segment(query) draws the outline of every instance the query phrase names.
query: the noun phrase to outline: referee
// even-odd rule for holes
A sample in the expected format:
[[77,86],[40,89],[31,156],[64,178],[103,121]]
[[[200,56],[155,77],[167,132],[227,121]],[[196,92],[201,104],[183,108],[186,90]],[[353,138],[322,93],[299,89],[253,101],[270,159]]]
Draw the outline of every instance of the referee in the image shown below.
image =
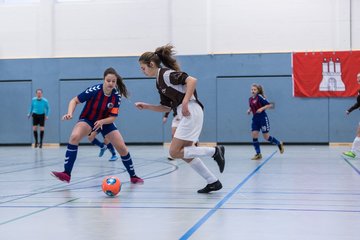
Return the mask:
[[[35,142],[35,148],[40,147],[38,148],[42,148],[42,143],[43,143],[45,120],[49,119],[48,118],[50,108],[49,107],[48,100],[44,98],[43,97],[43,93],[42,89],[37,89],[36,92],[36,97],[32,98],[32,100],[29,112],[28,117],[32,116],[33,122],[33,131]],[[40,142],[39,144],[38,137],[38,125],[40,125]]]

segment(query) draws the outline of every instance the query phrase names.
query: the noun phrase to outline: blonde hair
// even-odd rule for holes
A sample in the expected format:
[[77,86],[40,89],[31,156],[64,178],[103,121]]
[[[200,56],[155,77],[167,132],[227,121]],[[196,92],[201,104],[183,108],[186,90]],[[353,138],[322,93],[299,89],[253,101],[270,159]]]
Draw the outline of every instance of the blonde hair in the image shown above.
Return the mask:
[[254,87],[258,90],[258,94],[262,95],[264,98],[266,97],[264,91],[263,87],[259,84],[254,84],[256,83],[252,84],[252,87]]

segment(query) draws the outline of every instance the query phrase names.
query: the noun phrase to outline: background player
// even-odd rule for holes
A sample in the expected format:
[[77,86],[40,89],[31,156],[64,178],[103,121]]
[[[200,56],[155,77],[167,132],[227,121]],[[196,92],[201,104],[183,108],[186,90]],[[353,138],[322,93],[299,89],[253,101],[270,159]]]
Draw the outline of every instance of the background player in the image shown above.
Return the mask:
[[[33,123],[33,132],[35,141],[34,146],[35,148],[40,147],[38,148],[42,148],[44,134],[45,126],[45,120],[47,120],[49,115],[50,109],[49,104],[47,99],[43,97],[43,90],[41,89],[37,89],[36,92],[36,97],[32,98],[28,116],[29,119],[32,115]],[[38,125],[40,125],[40,143],[39,145],[38,136]]]
[[278,141],[275,137],[270,136],[269,132],[270,130],[270,125],[268,117],[265,111],[273,106],[265,99],[264,91],[261,85],[257,84],[252,84],[251,89],[251,93],[252,95],[249,99],[249,105],[250,107],[247,112],[248,114],[253,113],[252,123],[251,127],[252,131],[253,145],[255,149],[256,153],[252,160],[261,160],[262,156],[258,139],[260,128],[262,132],[264,139],[268,141],[273,144],[277,145],[281,153],[285,152],[284,151],[283,143]]
[[[356,156],[356,152],[359,151],[360,147],[360,121],[357,130],[356,136],[352,144],[352,147],[350,151],[343,152],[343,156],[344,155],[348,157],[355,158]],[[348,115],[354,110],[359,108],[360,106],[360,89],[358,92],[357,100],[356,98],[356,103],[346,111],[347,116]],[[360,73],[358,73],[357,76],[357,81],[359,85],[360,83]]]

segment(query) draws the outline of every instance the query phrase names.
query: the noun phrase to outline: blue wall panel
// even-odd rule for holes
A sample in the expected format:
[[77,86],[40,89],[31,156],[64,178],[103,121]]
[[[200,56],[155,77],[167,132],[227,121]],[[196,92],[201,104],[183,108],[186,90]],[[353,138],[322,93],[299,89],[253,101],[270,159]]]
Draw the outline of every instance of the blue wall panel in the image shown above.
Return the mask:
[[1,99],[0,116],[0,144],[15,143],[19,143],[30,142],[32,137],[32,120],[27,117],[28,112],[31,102],[32,95],[31,88],[31,80],[21,80],[17,81],[4,81],[0,82],[0,93]]

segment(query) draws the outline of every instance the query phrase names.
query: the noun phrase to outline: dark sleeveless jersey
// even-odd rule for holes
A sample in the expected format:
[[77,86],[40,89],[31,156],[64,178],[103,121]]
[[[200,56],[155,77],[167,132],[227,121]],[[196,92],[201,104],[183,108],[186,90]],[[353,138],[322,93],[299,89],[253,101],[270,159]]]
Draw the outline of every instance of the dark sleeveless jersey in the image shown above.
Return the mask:
[[[186,93],[186,84],[185,80],[188,78],[188,74],[184,72],[177,72],[173,70],[165,68],[161,68],[157,77],[156,86],[160,95],[160,104],[170,107],[173,109],[177,108],[182,102]],[[203,108],[203,106],[198,99],[196,89],[193,95],[190,100],[192,99],[197,101],[199,105]]]
[[94,122],[98,120],[106,118],[110,116],[118,116],[120,103],[121,103],[121,96],[119,92],[114,88],[110,96],[106,96],[103,91],[103,84],[99,84],[94,86],[90,87],[81,93],[77,97],[81,103],[86,102],[86,103],[80,115],[79,119],[87,119]]

